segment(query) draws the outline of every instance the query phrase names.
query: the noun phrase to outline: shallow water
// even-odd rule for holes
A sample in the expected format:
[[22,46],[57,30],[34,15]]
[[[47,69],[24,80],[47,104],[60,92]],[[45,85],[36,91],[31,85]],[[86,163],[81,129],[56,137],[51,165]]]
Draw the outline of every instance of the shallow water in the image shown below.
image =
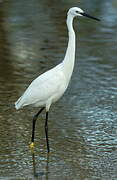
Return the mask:
[[[117,32],[117,4],[115,0],[109,2],[108,0],[100,1],[96,0],[92,2],[84,0],[78,3],[74,0],[65,1],[37,0],[27,0],[13,1],[4,0],[0,2],[0,95],[0,179],[43,179],[58,180],[62,179],[75,180],[117,180],[117,101],[117,62],[116,58]],[[74,26],[76,32],[77,38],[76,60],[74,72],[68,89],[64,96],[54,105],[51,108],[49,116],[49,137],[51,150],[51,154],[47,157],[44,129],[44,121],[45,117],[44,112],[37,121],[36,130],[36,145],[34,153],[30,151],[28,146],[31,138],[32,118],[38,109],[26,108],[17,112],[12,105],[23,92],[32,80],[42,73],[59,63],[64,57],[67,44],[67,31],[65,21],[67,8],[77,6],[81,7],[91,14],[100,18],[102,22],[98,22],[84,18],[75,19]]]

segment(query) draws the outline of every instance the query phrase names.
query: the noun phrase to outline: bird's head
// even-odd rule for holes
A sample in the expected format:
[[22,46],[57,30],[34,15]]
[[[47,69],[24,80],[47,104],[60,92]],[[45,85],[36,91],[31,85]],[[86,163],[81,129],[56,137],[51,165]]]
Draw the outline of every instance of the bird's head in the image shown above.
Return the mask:
[[97,18],[89,15],[84,12],[81,8],[77,7],[73,7],[69,9],[68,14],[69,15],[71,15],[73,17],[81,16],[85,16],[89,18],[91,18],[95,20],[99,21],[101,20]]

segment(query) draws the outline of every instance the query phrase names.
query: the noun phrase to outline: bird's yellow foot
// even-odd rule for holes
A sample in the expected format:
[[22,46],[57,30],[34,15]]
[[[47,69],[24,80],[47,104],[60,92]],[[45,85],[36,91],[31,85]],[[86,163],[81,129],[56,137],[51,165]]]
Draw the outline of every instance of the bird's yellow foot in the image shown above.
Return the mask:
[[48,151],[48,155],[50,155],[54,153],[50,151],[49,153]]
[[34,149],[34,142],[33,142],[28,146],[32,149]]

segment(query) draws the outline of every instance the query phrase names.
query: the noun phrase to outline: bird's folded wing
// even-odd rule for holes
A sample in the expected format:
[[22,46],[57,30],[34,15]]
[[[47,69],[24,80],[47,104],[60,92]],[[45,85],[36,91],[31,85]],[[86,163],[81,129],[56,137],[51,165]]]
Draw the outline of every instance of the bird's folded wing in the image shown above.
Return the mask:
[[27,106],[25,105],[36,104],[34,103],[45,101],[56,93],[63,90],[64,92],[65,86],[65,77],[63,73],[60,68],[61,67],[56,67],[58,68],[54,68],[41,75],[33,81],[32,82],[21,97],[20,99],[19,97],[19,101],[22,107],[23,106]]

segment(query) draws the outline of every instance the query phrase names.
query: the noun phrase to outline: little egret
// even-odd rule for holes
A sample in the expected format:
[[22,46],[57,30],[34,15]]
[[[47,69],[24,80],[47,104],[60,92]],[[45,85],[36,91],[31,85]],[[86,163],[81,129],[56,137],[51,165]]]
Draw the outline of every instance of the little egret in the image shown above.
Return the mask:
[[32,105],[34,107],[40,107],[40,109],[37,114],[33,117],[32,131],[32,135],[30,147],[34,148],[34,142],[35,126],[37,118],[41,112],[45,109],[46,109],[45,132],[47,147],[47,152],[49,153],[50,152],[48,136],[48,114],[51,104],[55,102],[63,95],[67,88],[73,71],[75,58],[75,33],[73,27],[73,21],[74,17],[81,16],[85,16],[93,19],[99,21],[99,19],[91,16],[87,14],[81,9],[77,7],[74,7],[70,8],[67,14],[67,21],[68,35],[69,39],[68,41],[68,45],[64,59],[61,63],[56,66],[38,77],[33,81],[32,82],[23,94],[15,103],[15,107],[17,110],[23,107],[28,105]]

